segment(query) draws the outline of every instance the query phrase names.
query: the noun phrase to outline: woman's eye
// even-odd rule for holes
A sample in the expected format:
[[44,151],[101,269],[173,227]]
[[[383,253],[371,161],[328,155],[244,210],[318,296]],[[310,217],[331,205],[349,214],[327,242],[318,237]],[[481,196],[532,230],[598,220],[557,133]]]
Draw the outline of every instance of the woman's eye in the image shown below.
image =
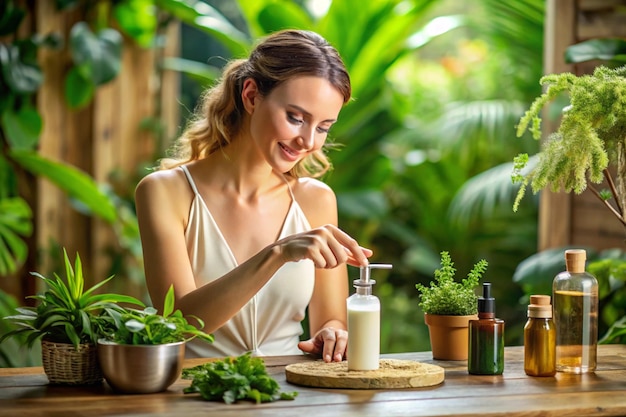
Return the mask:
[[318,133],[326,134],[329,133],[329,128],[318,127],[317,129]]
[[294,124],[298,124],[299,125],[303,123],[303,120],[300,119],[295,116],[295,115],[288,113],[287,116],[289,121]]

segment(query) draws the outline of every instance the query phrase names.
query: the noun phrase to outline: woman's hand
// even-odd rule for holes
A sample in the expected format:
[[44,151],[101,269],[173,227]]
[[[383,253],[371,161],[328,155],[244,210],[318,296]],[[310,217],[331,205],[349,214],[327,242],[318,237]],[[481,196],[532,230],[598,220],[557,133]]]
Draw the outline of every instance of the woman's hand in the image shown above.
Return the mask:
[[354,239],[334,225],[326,225],[306,232],[296,234],[288,237],[277,242],[284,260],[286,262],[298,261],[304,259],[311,259],[314,263],[316,268],[334,268],[341,264],[346,263],[356,267],[362,266],[366,266],[368,262],[367,258],[372,255],[372,250],[360,247]]
[[301,341],[298,345],[299,349],[306,353],[321,356],[325,362],[341,362],[346,356],[346,352],[348,340],[348,332],[344,330],[328,327],[322,329],[312,338],[306,341]]

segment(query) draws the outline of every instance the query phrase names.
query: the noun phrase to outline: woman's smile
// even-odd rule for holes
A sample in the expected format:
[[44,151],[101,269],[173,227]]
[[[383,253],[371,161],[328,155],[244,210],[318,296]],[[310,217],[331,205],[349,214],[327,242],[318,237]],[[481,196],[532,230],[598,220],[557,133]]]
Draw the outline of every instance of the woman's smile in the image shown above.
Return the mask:
[[301,154],[298,152],[287,146],[283,143],[278,141],[278,145],[283,152],[287,159],[293,162],[298,160],[300,158]]

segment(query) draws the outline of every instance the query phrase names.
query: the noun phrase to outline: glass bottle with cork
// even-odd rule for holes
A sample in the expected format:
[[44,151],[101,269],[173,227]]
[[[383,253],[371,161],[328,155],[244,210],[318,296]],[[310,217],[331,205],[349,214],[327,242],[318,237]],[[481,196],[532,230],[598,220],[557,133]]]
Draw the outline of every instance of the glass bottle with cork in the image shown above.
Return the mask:
[[556,373],[556,329],[552,317],[552,305],[550,304],[551,298],[547,295],[531,295],[528,310],[528,320],[524,328],[524,369],[526,374],[530,376],[545,377],[554,376]]
[[478,320],[471,320],[469,323],[469,340],[468,373],[478,375],[499,375],[503,373],[504,367],[504,320],[496,318],[495,313],[495,298],[491,297],[491,283],[485,282],[483,285],[483,296],[478,298]]
[[595,372],[597,357],[598,322],[598,282],[594,276],[585,271],[586,251],[582,249],[570,249],[565,251],[566,271],[562,272],[555,277],[553,284],[554,321],[556,328],[556,368],[558,372],[579,373]]

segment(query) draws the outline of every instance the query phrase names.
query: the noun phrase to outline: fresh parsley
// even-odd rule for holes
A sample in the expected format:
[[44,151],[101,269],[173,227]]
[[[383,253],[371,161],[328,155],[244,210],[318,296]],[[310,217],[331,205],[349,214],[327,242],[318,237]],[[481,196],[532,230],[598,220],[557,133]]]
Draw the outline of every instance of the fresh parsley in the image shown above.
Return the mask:
[[185,394],[194,393],[199,393],[205,401],[223,401],[227,404],[231,404],[239,400],[248,400],[258,403],[271,402],[279,400],[292,400],[297,396],[297,392],[280,392],[280,385],[267,373],[264,361],[260,358],[254,357],[249,352],[234,358],[229,357],[224,359],[210,362],[190,368],[184,368],[182,372],[183,379],[192,379],[191,385],[183,390]]

